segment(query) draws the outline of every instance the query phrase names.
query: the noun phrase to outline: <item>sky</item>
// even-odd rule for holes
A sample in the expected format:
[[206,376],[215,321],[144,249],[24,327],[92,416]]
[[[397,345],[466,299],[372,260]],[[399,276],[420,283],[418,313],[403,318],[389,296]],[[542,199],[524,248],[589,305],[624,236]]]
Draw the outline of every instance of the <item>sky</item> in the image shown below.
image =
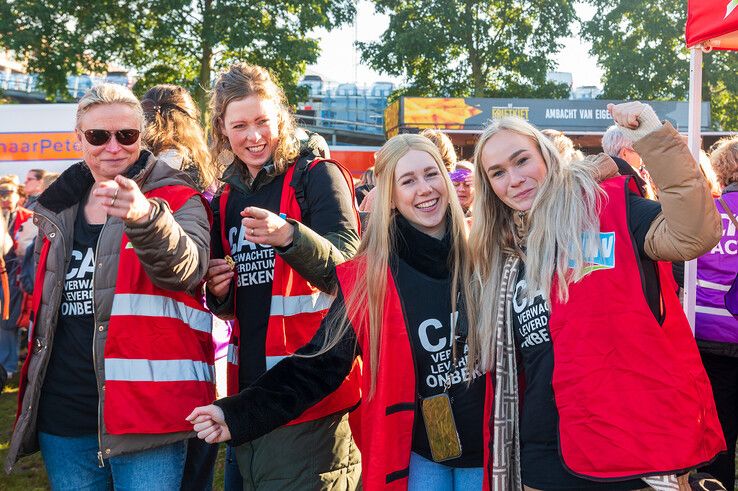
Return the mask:
[[[355,23],[330,32],[321,29],[315,33],[321,41],[321,55],[316,64],[308,67],[308,71],[322,75],[324,79],[340,82],[355,82],[360,85],[369,85],[374,82],[386,80],[401,84],[402,80],[374,71],[369,67],[360,63],[360,59],[354,47],[354,41],[370,41],[377,40],[388,26],[389,16],[376,14],[372,3],[367,0],[359,0],[357,6],[357,17]],[[558,65],[557,71],[569,72],[573,74],[574,87],[590,85],[601,86],[600,80],[602,72],[596,65],[595,59],[588,54],[589,45],[577,37],[575,31],[575,36],[563,40],[564,46],[554,58]],[[595,7],[578,5],[576,9],[581,19],[590,19]]]

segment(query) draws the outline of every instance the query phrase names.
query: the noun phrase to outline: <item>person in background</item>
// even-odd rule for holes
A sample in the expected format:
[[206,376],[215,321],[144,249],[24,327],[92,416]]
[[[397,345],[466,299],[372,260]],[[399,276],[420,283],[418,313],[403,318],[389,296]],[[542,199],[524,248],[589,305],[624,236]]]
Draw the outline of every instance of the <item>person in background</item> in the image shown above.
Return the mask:
[[41,169],[30,169],[26,175],[24,183],[24,189],[26,196],[26,200],[25,207],[32,211],[36,201],[43,190],[43,180],[48,171]]
[[554,145],[558,151],[563,163],[565,164],[574,160],[582,160],[584,156],[581,151],[577,150],[574,145],[573,141],[562,132],[558,130],[550,129],[545,129],[540,132],[545,135]]
[[[150,88],[143,96],[141,100],[146,125],[142,138],[143,143],[154,155],[172,168],[181,170],[191,178],[196,188],[210,200],[217,189],[217,177],[220,171],[211,158],[206,142],[204,131],[200,124],[200,113],[189,92],[178,85],[162,84]],[[214,465],[217,457],[218,446],[207,444],[196,437],[187,441],[187,456],[181,490],[203,491],[212,489]],[[214,343],[216,364],[216,379],[225,379],[226,358],[230,326],[225,322],[213,316],[212,334]],[[226,386],[222,386],[223,394]]]
[[[686,470],[710,461],[726,448],[707,378],[688,322],[678,300],[668,261],[693,259],[710,250],[720,240],[721,226],[708,189],[684,141],[672,126],[661,122],[649,106],[636,102],[607,106],[619,128],[630,135],[661,191],[660,203],[642,198],[629,177],[618,176],[601,180],[598,162],[613,162],[605,155],[563,164],[552,142],[527,122],[517,118],[497,120],[481,135],[475,151],[477,195],[470,241],[474,283],[470,286],[472,311],[469,358],[494,375],[494,411],[489,423],[494,436],[491,460],[493,489],[560,490],[641,490],[646,484],[660,490],[688,490]],[[518,366],[523,368],[525,386],[519,385]]]
[[360,206],[362,202],[368,193],[375,187],[374,165],[363,172],[359,184],[355,189],[355,193],[358,205]]
[[[603,151],[611,157],[620,159],[628,164],[638,176],[637,181],[644,191],[644,197],[654,200],[658,198],[657,189],[640,155],[634,148],[632,139],[617,125],[611,125],[605,132],[601,140]],[[619,162],[616,160],[619,166],[621,175],[626,175],[627,172],[621,167]]]
[[[723,188],[713,167],[710,157],[704,150],[700,149],[699,156],[699,164],[702,173],[710,187],[713,198],[721,197]],[[723,143],[723,139],[717,143],[716,146]]]
[[449,173],[450,177],[455,189],[458,198],[466,217],[471,217],[474,198],[474,168],[470,161],[461,160],[457,162],[455,170]]
[[727,447],[714,461],[700,469],[714,476],[728,489],[735,489],[735,473],[736,441],[738,437],[738,321],[725,307],[725,295],[738,276],[738,235],[735,217],[738,210],[738,138],[730,137],[719,141],[710,154],[711,166],[723,191],[721,196],[715,199],[715,206],[721,215],[723,232],[720,242],[709,252],[700,257],[697,262],[697,276],[695,318],[695,335],[705,369],[710,379],[714,398]]
[[191,177],[197,189],[214,193],[217,187],[217,180],[220,170],[210,156],[203,129],[199,123],[200,113],[189,92],[181,86],[162,84],[150,88],[141,99],[146,125],[143,136],[143,143],[152,153],[172,167],[181,170]]
[[[283,91],[265,68],[239,62],[221,73],[214,85],[210,101],[211,155],[226,167],[222,179],[226,184],[212,202],[214,224],[210,235],[213,252],[208,274],[207,301],[211,311],[222,318],[235,320],[228,355],[228,392],[230,396],[244,389],[312,338],[329,308],[336,285],[335,266],[354,256],[359,243],[359,225],[350,173],[335,162],[324,160],[324,139],[297,129]],[[341,387],[314,406],[277,429],[235,450],[245,489],[353,489],[359,485],[360,457],[348,423],[348,411],[360,401],[360,367],[357,363]]]
[[143,487],[173,491],[180,488],[191,427],[183,420],[193,407],[208,403],[214,398],[213,349],[210,331],[211,315],[202,305],[202,284],[209,260],[209,223],[206,202],[183,173],[172,168],[142,148],[140,136],[145,124],[140,103],[129,89],[115,84],[101,84],[89,90],[78,102],[75,131],[84,159],[70,167],[38,198],[34,217],[40,230],[34,253],[38,258],[38,282],[34,287],[34,326],[20,380],[18,416],[7,455],[6,468],[8,473],[20,458],[41,450],[51,489],[133,489]]
[[0,318],[0,364],[5,370],[9,379],[17,371],[19,359],[19,346],[18,323],[21,316],[24,295],[19,283],[19,275],[21,270],[22,254],[25,250],[20,248],[17,238],[21,229],[32,220],[32,212],[20,206],[19,186],[13,178],[4,177],[0,182],[0,206],[4,228],[10,235],[13,241],[11,250],[4,257],[10,289],[9,310],[9,317],[5,319]]
[[430,139],[440,152],[443,162],[448,173],[455,169],[458,158],[451,139],[441,130],[429,128],[421,131],[420,135]]

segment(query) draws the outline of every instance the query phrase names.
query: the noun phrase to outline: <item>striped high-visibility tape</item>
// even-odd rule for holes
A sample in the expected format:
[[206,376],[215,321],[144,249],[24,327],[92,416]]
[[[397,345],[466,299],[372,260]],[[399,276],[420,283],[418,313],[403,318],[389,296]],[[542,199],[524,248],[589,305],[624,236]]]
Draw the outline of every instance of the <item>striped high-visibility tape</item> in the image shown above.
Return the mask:
[[152,317],[165,317],[180,320],[195,330],[210,334],[212,330],[212,315],[208,312],[191,307],[166,296],[143,294],[115,294],[110,317],[118,315]]
[[135,359],[105,358],[105,381],[154,382],[193,381],[206,382],[214,382],[214,366],[201,361],[189,360],[157,360]]
[[317,292],[311,295],[285,296],[272,295],[270,314],[272,316],[292,316],[307,313],[315,313],[329,308],[334,298],[334,297],[323,292]]

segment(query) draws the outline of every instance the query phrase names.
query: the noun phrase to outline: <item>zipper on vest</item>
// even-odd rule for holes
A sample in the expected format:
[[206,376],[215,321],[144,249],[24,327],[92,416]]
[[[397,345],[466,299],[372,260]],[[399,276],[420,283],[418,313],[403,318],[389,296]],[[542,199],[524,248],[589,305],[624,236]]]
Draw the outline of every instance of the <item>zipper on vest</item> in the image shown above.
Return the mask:
[[98,450],[97,454],[98,460],[98,468],[105,468],[102,447],[102,403],[102,395],[100,392],[100,384],[98,379],[99,373],[97,366],[97,359],[96,352],[98,327],[102,325],[98,323],[98,321],[95,310],[95,274],[100,264],[98,250],[100,240],[103,236],[107,223],[107,217],[99,235],[98,240],[95,246],[95,266],[92,275],[92,283],[91,287],[93,300],[92,306],[93,316],[93,345],[92,349],[93,361],[93,366],[95,373],[98,392],[98,406],[97,410],[98,416],[98,426],[97,430],[98,444]]

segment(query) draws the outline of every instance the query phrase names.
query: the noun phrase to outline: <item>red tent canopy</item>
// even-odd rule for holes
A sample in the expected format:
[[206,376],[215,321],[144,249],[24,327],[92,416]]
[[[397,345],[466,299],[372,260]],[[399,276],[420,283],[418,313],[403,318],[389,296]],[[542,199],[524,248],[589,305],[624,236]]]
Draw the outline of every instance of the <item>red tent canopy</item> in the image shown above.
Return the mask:
[[738,50],[738,0],[688,0],[688,7],[686,29],[686,43],[689,48],[700,43],[704,43],[714,49],[733,50]]

